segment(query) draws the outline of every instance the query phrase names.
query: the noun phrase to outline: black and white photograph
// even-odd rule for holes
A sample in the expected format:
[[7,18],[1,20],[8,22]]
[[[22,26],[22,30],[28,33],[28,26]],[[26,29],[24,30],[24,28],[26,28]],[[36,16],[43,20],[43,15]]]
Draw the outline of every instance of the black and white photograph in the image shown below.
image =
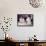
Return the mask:
[[33,14],[17,14],[17,26],[33,26]]

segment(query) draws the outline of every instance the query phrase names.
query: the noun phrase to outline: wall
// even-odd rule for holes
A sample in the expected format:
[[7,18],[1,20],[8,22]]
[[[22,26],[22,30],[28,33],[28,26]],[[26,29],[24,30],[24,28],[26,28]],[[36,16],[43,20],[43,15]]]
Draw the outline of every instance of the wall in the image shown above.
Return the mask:
[[[0,0],[0,20],[2,16],[3,18],[4,16],[8,17],[12,17],[13,19],[12,25],[10,31],[7,32],[9,33],[15,38],[18,40],[26,40],[30,38],[28,37],[32,37],[35,33],[36,34],[38,39],[41,40],[45,40],[46,39],[45,36],[46,32],[45,34],[45,27],[44,29],[45,25],[45,18],[46,12],[45,14],[46,10],[46,8],[43,4],[43,7],[37,8],[35,8],[31,7],[28,0]],[[23,14],[34,14],[34,25],[31,27],[18,27],[17,24],[17,14],[20,14],[18,13]],[[1,31],[0,30],[0,35],[2,35],[2,33],[5,34]],[[0,39],[4,39],[4,37],[0,36]]]

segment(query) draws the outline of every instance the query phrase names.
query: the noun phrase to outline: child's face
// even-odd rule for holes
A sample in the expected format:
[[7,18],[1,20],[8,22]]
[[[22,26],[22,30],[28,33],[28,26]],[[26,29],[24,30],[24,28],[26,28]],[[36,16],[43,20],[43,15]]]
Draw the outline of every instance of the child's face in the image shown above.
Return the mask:
[[22,17],[18,20],[23,23],[24,21],[25,23],[24,17],[23,19]]

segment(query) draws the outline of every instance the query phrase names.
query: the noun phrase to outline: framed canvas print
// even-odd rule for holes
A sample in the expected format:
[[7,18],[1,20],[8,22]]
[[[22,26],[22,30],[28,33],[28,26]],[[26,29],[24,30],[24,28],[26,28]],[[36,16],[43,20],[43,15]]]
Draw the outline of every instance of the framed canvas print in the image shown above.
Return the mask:
[[17,14],[17,26],[33,26],[33,14]]

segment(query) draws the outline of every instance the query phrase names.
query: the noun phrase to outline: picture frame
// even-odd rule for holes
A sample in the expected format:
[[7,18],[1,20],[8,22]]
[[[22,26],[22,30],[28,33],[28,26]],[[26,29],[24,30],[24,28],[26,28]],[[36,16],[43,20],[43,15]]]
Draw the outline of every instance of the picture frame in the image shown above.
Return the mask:
[[17,14],[17,26],[33,26],[33,14]]

